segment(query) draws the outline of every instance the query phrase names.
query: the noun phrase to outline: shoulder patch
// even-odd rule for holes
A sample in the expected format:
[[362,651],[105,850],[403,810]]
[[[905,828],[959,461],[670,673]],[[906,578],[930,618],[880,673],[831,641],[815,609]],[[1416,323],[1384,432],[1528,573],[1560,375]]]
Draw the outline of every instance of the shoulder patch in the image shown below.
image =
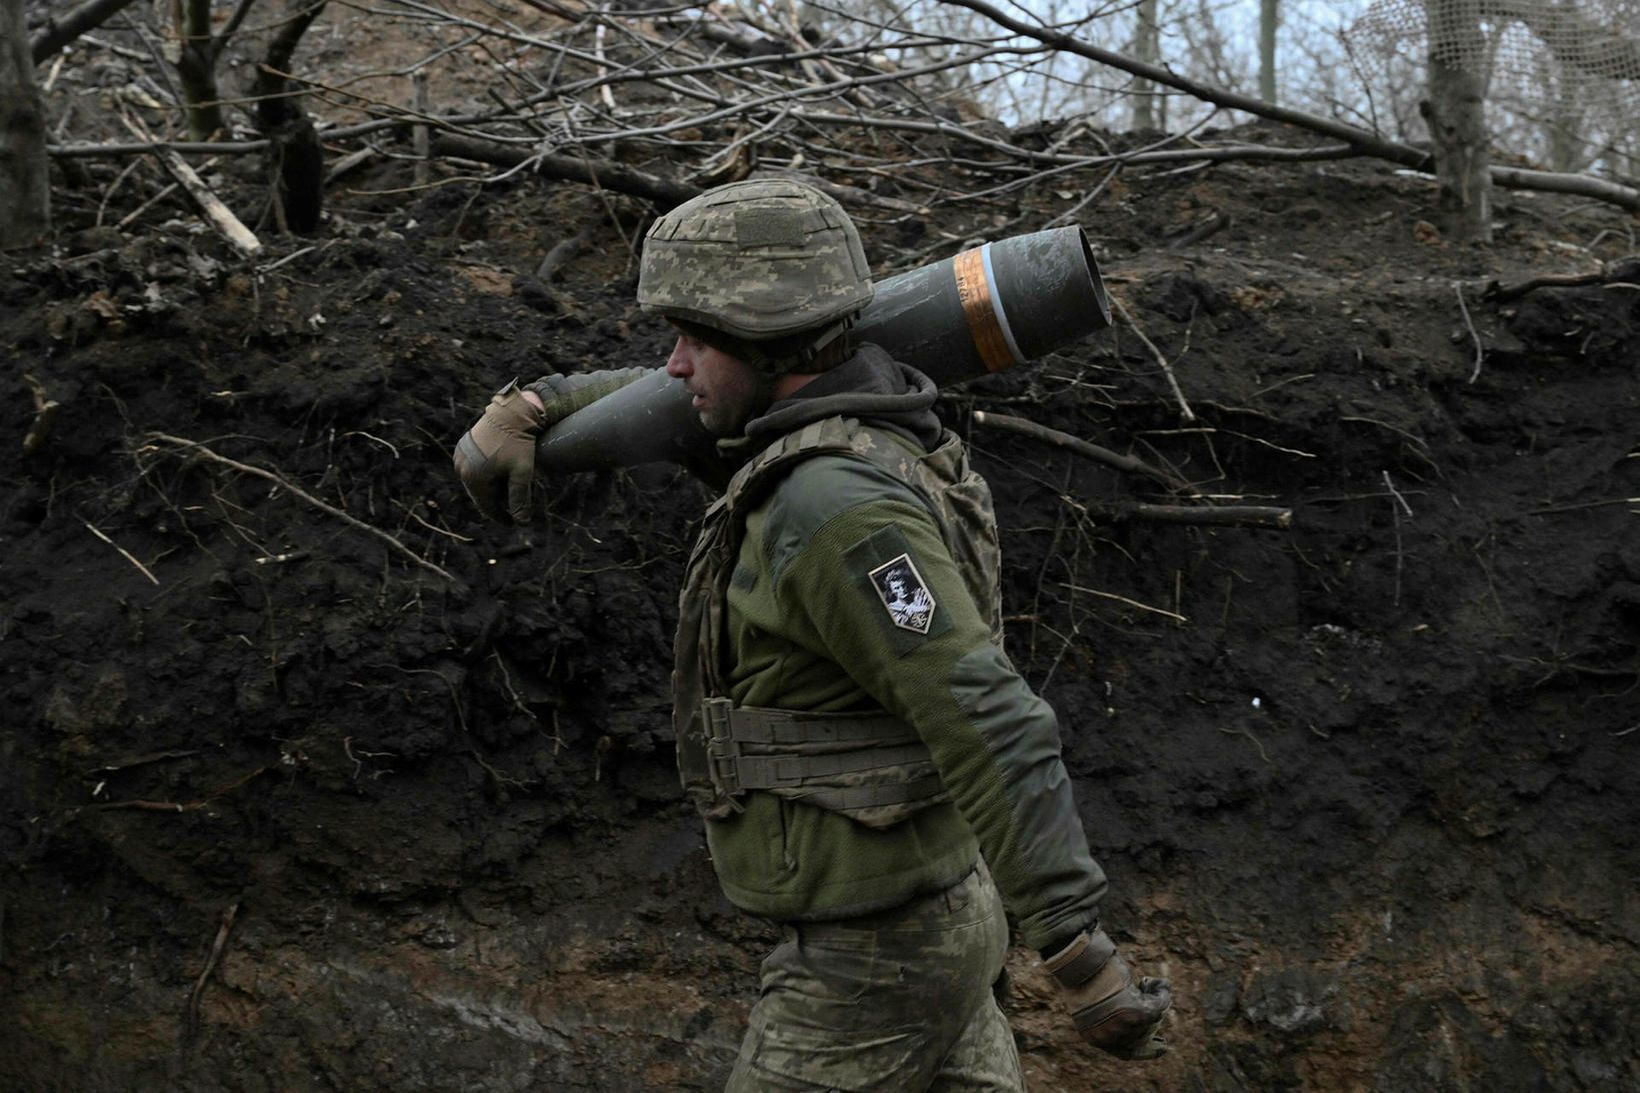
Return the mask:
[[927,635],[932,625],[936,602],[908,553],[904,553],[869,571],[868,576],[894,626],[922,635]]

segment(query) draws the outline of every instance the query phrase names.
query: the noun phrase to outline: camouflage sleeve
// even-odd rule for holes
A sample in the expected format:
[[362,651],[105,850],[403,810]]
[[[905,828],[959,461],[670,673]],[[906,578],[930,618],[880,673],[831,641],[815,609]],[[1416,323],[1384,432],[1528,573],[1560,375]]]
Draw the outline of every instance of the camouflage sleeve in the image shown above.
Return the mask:
[[993,640],[930,513],[904,485],[856,461],[816,461],[855,464],[791,476],[770,507],[764,541],[778,557],[769,560],[778,610],[802,619],[801,627],[873,700],[914,727],[927,745],[949,793],[974,834],[1027,944],[1041,951],[1093,924],[1107,882],[1089,850],[1061,753],[1057,719],[1051,708],[1032,691]]
[[653,369],[640,367],[568,375],[550,374],[525,385],[523,389],[537,394],[543,401],[546,415],[544,427],[548,428],[576,412],[649,374]]

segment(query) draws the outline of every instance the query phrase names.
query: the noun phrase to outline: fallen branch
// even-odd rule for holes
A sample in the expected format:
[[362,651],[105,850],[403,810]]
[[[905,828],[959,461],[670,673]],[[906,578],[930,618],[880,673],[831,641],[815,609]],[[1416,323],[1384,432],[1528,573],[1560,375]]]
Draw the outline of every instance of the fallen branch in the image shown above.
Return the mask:
[[1106,592],[1066,582],[1059,582],[1060,586],[1072,591],[1108,599],[1128,605],[1136,609],[1170,618],[1180,623],[1187,623],[1188,619],[1180,614],[1146,604],[1118,594]]
[[44,29],[29,41],[32,63],[38,65],[87,31],[94,29],[129,5],[134,0],[90,0],[67,13],[60,19],[49,19]]
[[[244,257],[253,257],[261,248],[261,242],[210,189],[188,163],[175,150],[155,145],[153,153],[160,163],[190,197],[209,223]],[[127,117],[122,119],[135,136],[146,140],[150,135]]]
[[699,188],[637,170],[615,162],[536,152],[464,136],[442,134],[432,139],[431,154],[452,156],[508,168],[528,167],[528,172],[539,177],[579,182],[601,189],[609,189],[650,200],[667,210],[696,196],[701,192]]
[[1104,506],[1108,513],[1118,519],[1129,517],[1159,522],[1200,525],[1261,527],[1279,529],[1290,528],[1292,521],[1292,509],[1264,506],[1213,506],[1205,505],[1175,506],[1144,503],[1120,503]]
[[1576,274],[1547,274],[1506,285],[1493,281],[1487,284],[1482,293],[1482,298],[1487,300],[1506,301],[1515,299],[1539,288],[1553,287],[1558,288],[1632,284],[1640,281],[1640,258],[1631,255],[1603,265],[1600,271]]
[[[1291,526],[1292,511],[1286,508],[1262,506],[1167,505],[1131,502],[1094,505],[1107,518],[1115,520],[1135,518],[1159,522],[1200,525],[1263,527],[1285,529]],[[1146,475],[1176,491],[1187,491],[1190,487],[1168,472],[1135,457],[1121,454],[1055,429],[1022,418],[974,410],[972,417],[976,424],[1024,435],[1068,450],[1121,471]]]
[[972,415],[975,424],[1031,437],[1068,450],[1126,473],[1142,474],[1155,480],[1171,490],[1182,492],[1189,489],[1189,485],[1167,471],[1152,465],[1134,456],[1124,455],[1055,429],[1018,417],[975,410]]
[[441,567],[417,554],[392,535],[368,524],[302,490],[277,473],[223,456],[195,441],[159,433],[148,433],[146,439],[159,441],[190,451],[202,458],[269,481],[287,490],[293,495],[355,528],[382,540],[392,549],[458,587],[464,587],[461,580]]

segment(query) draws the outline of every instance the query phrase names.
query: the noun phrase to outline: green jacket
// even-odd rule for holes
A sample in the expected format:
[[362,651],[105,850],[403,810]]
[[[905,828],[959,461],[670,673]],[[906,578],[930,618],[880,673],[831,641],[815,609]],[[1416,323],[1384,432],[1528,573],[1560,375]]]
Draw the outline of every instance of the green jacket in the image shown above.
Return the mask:
[[[1063,763],[1055,714],[1024,682],[998,645],[928,507],[902,479],[863,458],[825,454],[802,460],[747,512],[721,615],[728,655],[720,673],[733,704],[819,712],[886,710],[912,727],[927,746],[949,798],[887,828],[873,828],[805,802],[754,791],[744,796],[742,811],[704,821],[714,868],[729,899],[749,912],[779,920],[831,919],[891,908],[960,880],[982,852],[1029,946],[1051,950],[1094,922],[1106,880],[1089,852]],[[794,429],[839,414],[855,416],[927,450],[940,437],[931,382],[870,346],[748,425],[746,448],[754,451]],[[903,554],[911,560],[912,608],[896,613],[883,574]]]

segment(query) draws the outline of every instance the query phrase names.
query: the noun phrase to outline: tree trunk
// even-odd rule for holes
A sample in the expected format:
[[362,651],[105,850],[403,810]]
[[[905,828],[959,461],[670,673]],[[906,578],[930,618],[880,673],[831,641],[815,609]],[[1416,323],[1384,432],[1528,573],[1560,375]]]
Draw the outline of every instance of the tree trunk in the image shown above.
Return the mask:
[[318,0],[286,23],[269,46],[266,60],[260,65],[252,88],[259,130],[272,142],[268,160],[268,171],[276,218],[283,229],[306,235],[318,229],[322,213],[323,177],[323,148],[313,124],[281,73],[289,71],[291,59],[304,33],[323,10],[328,0]]
[[1479,0],[1430,0],[1427,9],[1429,32],[1428,98],[1422,103],[1435,157],[1441,209],[1448,234],[1459,241],[1491,242],[1490,165],[1484,106],[1487,82],[1485,40],[1481,27]]
[[[1157,0],[1140,0],[1135,9],[1136,28],[1134,49],[1136,58],[1148,64],[1159,64],[1159,28],[1157,20]],[[1157,84],[1143,77],[1134,80],[1134,101],[1132,126],[1134,130],[1154,130],[1158,128],[1156,105]]]
[[1279,25],[1279,0],[1260,0],[1259,50],[1259,80],[1260,96],[1265,102],[1277,103],[1276,55],[1277,51],[1277,29]]
[[190,134],[193,140],[204,141],[227,128],[221,107],[215,70],[219,50],[212,34],[211,17],[211,0],[174,0],[173,13],[179,45],[176,67],[184,96]]
[[0,0],[0,248],[32,244],[49,230],[50,222],[49,188],[44,119],[34,79],[33,64],[26,25],[23,0]]

